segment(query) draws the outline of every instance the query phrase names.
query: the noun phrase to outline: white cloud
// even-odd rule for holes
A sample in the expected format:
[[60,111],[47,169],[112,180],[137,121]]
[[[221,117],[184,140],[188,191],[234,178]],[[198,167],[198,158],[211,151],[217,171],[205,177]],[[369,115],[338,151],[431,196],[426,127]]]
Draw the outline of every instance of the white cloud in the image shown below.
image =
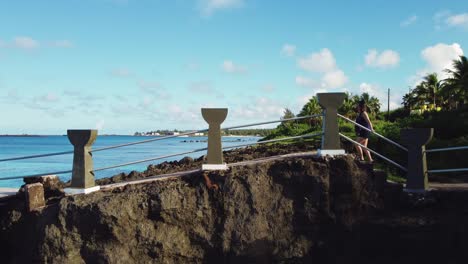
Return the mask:
[[401,27],[406,27],[416,22],[418,18],[416,15],[413,15],[409,17],[402,21],[400,24]]
[[164,118],[175,126],[179,127],[182,123],[186,127],[193,128],[199,126],[205,127],[207,124],[203,119],[200,110],[201,107],[197,108],[184,105],[184,109],[178,104],[171,104],[165,107]]
[[262,91],[269,93],[271,93],[275,91],[275,87],[271,84],[267,84],[262,87]]
[[150,95],[158,99],[159,100],[168,100],[172,98],[172,95],[169,93],[164,89],[163,88],[160,83],[156,82],[149,82],[141,80],[137,82],[137,86],[139,87],[140,91],[144,93],[145,94]]
[[21,36],[14,38],[13,43],[14,47],[20,48],[23,49],[34,49],[38,47],[39,47],[39,42],[29,37]]
[[300,110],[313,96],[316,96],[316,93],[311,94],[305,95],[304,95],[297,98],[298,105],[297,108],[300,109],[297,111],[301,111]]
[[307,77],[300,76],[296,76],[295,81],[297,85],[310,88],[316,89],[320,89],[339,88],[348,82],[348,78],[342,70],[337,67],[336,62],[332,52],[329,49],[325,48],[320,51],[321,52],[312,53],[307,56],[303,58],[298,58],[297,65],[302,69],[309,72],[314,73],[320,73],[321,77],[320,82],[314,80]]
[[56,94],[52,93],[48,93],[48,94],[38,97],[35,98],[36,100],[37,101],[46,103],[55,102],[59,101],[59,97]]
[[23,101],[21,96],[19,94],[17,89],[12,89],[7,92],[5,96],[0,96],[0,103],[9,104],[17,104],[22,102],[20,101]]
[[112,75],[118,77],[129,77],[131,76],[131,72],[126,68],[115,68],[117,69],[113,69],[111,72]]
[[141,90],[146,91],[151,91],[153,89],[159,89],[161,88],[161,84],[157,82],[149,82],[141,80],[137,82],[137,84],[140,88]]
[[320,83],[314,80],[307,77],[301,76],[296,76],[295,81],[295,83],[299,86],[309,88],[315,88],[321,85],[320,84]]
[[399,64],[400,58],[399,53],[395,51],[391,50],[385,50],[380,53],[375,49],[370,49],[366,55],[365,58],[365,64],[370,67],[383,68],[390,68],[395,67]]
[[447,24],[448,25],[454,27],[461,27],[467,29],[468,29],[468,13],[460,13],[462,14],[451,15],[453,16],[448,16],[445,21]]
[[54,47],[65,48],[70,48],[74,46],[74,45],[71,41],[67,40],[57,40],[50,43],[50,45]]
[[190,83],[188,88],[190,92],[197,93],[202,93],[206,94],[213,93],[217,92],[213,89],[212,83],[208,81],[197,81],[199,82],[194,82]]
[[82,92],[78,90],[68,89],[66,90],[64,90],[62,94],[66,96],[74,97],[78,97],[82,95]]
[[301,76],[296,76],[295,81],[296,85],[307,88],[316,90],[319,89],[324,92],[328,89],[340,88],[348,82],[348,78],[343,71],[339,70],[334,70],[336,71],[331,71],[326,73],[322,76],[321,81],[318,81],[307,77]]
[[296,47],[295,45],[288,44],[284,44],[282,48],[281,53],[283,56],[291,57],[295,55]]
[[95,128],[95,129],[99,130],[103,130],[105,122],[104,120],[100,120],[96,123]]
[[457,27],[468,30],[468,13],[464,13],[454,14],[451,11],[445,10],[444,11],[440,11],[435,14],[433,18],[435,22],[435,29],[438,30],[451,27]]
[[200,65],[198,63],[194,62],[190,62],[185,64],[185,68],[188,70],[195,71],[200,69]]
[[[374,84],[370,84],[364,82],[360,84],[359,89],[360,93],[367,93],[371,96],[378,98],[380,103],[381,103],[381,112],[383,109],[387,109],[388,99],[388,90],[385,88],[379,87],[381,86]],[[401,95],[397,93],[397,94],[391,92],[390,99],[390,109],[392,110],[397,108],[401,106]]]
[[210,16],[216,12],[216,11],[221,10],[240,8],[244,6],[244,0],[200,0],[198,1],[199,5],[199,8],[203,16]]
[[283,114],[284,108],[287,106],[279,102],[266,97],[253,97],[247,102],[242,105],[235,107],[232,113],[232,120],[267,120],[276,119],[280,118]]
[[[41,46],[41,42],[30,37],[26,36],[17,36],[11,41],[2,41],[0,38],[0,48],[17,48],[21,49],[30,50],[38,48]],[[70,48],[74,46],[72,42],[68,40],[57,40],[55,41],[44,41],[45,45],[50,47],[65,48]]]
[[464,54],[462,48],[458,43],[454,43],[450,45],[442,43],[435,44],[437,45],[427,47],[421,51],[421,56],[427,64],[426,68],[420,70],[420,73],[424,75],[428,73],[435,72],[439,75],[440,78],[444,78],[448,75],[443,71],[446,69],[452,69],[452,62],[460,56]]
[[335,59],[332,53],[329,49],[325,48],[319,52],[310,54],[304,58],[299,58],[297,61],[298,66],[302,69],[311,72],[318,72],[323,73],[335,70],[336,68],[336,64]]
[[221,66],[224,72],[225,71],[227,73],[236,73],[240,74],[245,73],[247,72],[247,68],[244,66],[235,64],[235,63],[230,60],[225,60]]
[[337,70],[329,72],[328,72],[323,76],[322,81],[323,82],[322,86],[328,88],[337,88],[341,87],[345,84],[347,83],[348,79],[347,77],[342,70]]
[[299,96],[296,100],[297,103],[294,109],[295,111],[296,109],[295,113],[300,111],[305,104],[314,96],[315,96],[319,93],[324,93],[329,92],[325,89],[317,89],[310,93],[305,95]]

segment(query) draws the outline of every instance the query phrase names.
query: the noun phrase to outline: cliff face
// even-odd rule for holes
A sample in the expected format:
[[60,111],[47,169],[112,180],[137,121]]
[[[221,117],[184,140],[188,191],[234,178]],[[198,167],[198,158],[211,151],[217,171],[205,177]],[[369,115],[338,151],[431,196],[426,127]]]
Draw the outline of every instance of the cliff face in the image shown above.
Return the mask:
[[353,255],[353,246],[346,247],[342,245],[345,236],[374,209],[383,207],[378,191],[383,179],[375,176],[370,169],[358,164],[350,157],[345,156],[335,159],[297,158],[236,167],[222,174],[211,173],[210,179],[219,186],[219,190],[207,190],[201,174],[197,173],[181,178],[154,182],[142,185],[131,185],[110,191],[67,197],[50,202],[46,208],[37,213],[26,213],[20,198],[1,209],[1,232],[0,245],[7,253],[3,258],[8,262],[93,263],[221,263],[254,262],[258,263],[323,261]]

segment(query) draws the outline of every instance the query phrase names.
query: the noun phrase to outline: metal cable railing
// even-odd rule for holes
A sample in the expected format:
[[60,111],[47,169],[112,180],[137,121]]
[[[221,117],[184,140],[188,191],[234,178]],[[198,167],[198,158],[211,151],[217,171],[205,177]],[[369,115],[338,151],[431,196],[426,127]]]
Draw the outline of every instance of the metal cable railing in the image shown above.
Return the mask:
[[[94,172],[116,168],[121,167],[152,161],[157,160],[184,155],[191,154],[198,152],[205,151],[208,149],[206,148],[201,148],[199,149],[166,155],[135,161],[131,162],[123,163],[111,166],[103,167],[92,170]],[[292,140],[302,138],[314,137],[315,136],[322,135],[322,132],[319,133],[309,134],[298,136],[269,140],[251,143],[231,146],[223,147],[223,149],[228,149],[237,148],[255,145],[270,143],[288,140]],[[6,180],[27,178],[43,176],[48,175],[53,175],[71,173],[73,170],[69,170],[65,171],[61,171],[42,173],[30,175],[17,176],[9,177],[4,177],[0,178],[0,180]]]
[[[196,133],[200,133],[207,132],[209,129],[205,129],[201,130],[194,131],[181,133],[177,135],[166,136],[128,143],[109,146],[98,148],[93,149],[89,152],[92,153],[112,149],[128,146],[146,143],[168,139],[182,136],[186,136],[191,135]],[[228,130],[241,128],[260,125],[297,120],[316,117],[321,117],[323,114],[316,114],[318,115],[313,115],[290,118],[271,121],[262,122],[243,125],[234,126],[225,128],[222,128],[222,130]],[[29,159],[36,158],[53,156],[69,154],[73,154],[75,151],[67,151],[63,152],[60,152],[43,154],[24,156],[15,157],[11,158],[0,159],[0,162]]]
[[199,152],[207,150],[207,148],[202,148],[200,149],[196,149],[191,151],[183,152],[155,157],[150,158],[136,161],[124,163],[119,164],[111,166],[103,167],[95,169],[94,168],[94,172],[110,169],[132,165],[161,159],[178,156]]
[[357,142],[346,136],[341,133],[339,133],[339,135],[347,140],[356,144],[365,149],[366,149],[374,154],[379,157],[383,159],[401,169],[406,172],[408,170],[405,167],[386,157],[371,149]]
[[434,149],[430,149],[424,151],[427,153],[438,152],[447,151],[460,150],[464,150],[468,149],[468,146],[461,146],[457,147],[442,148]]
[[426,172],[431,173],[436,173],[453,172],[461,172],[468,171],[468,168],[457,168],[453,169],[443,169],[429,170]]
[[[161,137],[140,141],[117,145],[99,148],[93,150],[90,152],[96,152],[105,150],[118,148],[133,145],[140,144],[157,141],[173,138],[183,136],[189,135],[197,133],[207,132],[209,130],[207,129],[202,129],[204,130],[200,130],[183,133],[177,135],[173,135]],[[282,122],[291,121],[304,119],[309,118],[318,117],[322,116],[322,114],[318,114],[316,115],[302,116],[300,117],[290,118],[264,122],[254,123],[243,125],[234,126],[225,128],[221,128],[221,130],[228,130],[241,128],[261,125]]]
[[236,126],[224,128],[221,128],[221,130],[228,130],[241,128],[253,126],[268,124],[282,122],[298,120],[304,119],[308,118],[321,117],[324,115],[322,114],[318,114],[314,115],[311,115],[298,117],[283,119],[271,121],[262,122],[258,123],[254,123],[243,125]]
[[249,146],[263,144],[270,143],[287,140],[292,140],[296,139],[312,137],[321,135],[324,133],[320,132],[319,133],[309,134],[298,136],[289,137],[285,138],[268,140],[251,143],[244,144],[232,146],[223,147],[223,149],[227,149],[244,147]]
[[53,172],[42,173],[30,175],[17,176],[7,177],[2,177],[1,176],[0,181],[3,180],[19,179],[28,178],[37,177],[49,175],[53,175],[62,174],[71,173],[72,171],[73,170],[69,170],[65,171],[61,171]]
[[[468,146],[460,146],[456,147],[441,148],[435,149],[430,149],[423,151],[426,153],[430,153],[448,151],[460,150],[464,150],[468,149]],[[468,168],[456,168],[452,169],[441,169],[429,170],[426,172],[431,173],[436,173],[455,172],[461,172],[468,171]]]
[[390,143],[398,147],[403,150],[407,151],[409,150],[400,144],[394,141],[389,139],[378,133],[366,127],[361,125],[354,121],[340,114],[336,114],[340,117],[370,132],[381,138]]
[[[92,170],[95,172],[110,169],[132,165],[146,162],[151,161],[158,160],[166,158],[178,156],[195,153],[198,152],[205,151],[209,148],[200,148],[202,149],[197,149],[190,151],[177,153],[150,158],[142,160],[124,163],[118,164],[116,165],[99,168]],[[290,137],[263,141],[252,143],[237,145],[224,147],[221,149],[226,149],[237,148],[255,145],[270,143],[288,140],[311,137],[323,134],[321,133],[317,133],[313,134],[310,134],[299,136]]]
[[204,130],[200,130],[182,133],[175,135],[165,136],[146,140],[133,142],[104,147],[93,149],[95,150],[89,151],[92,153],[106,150],[118,148],[123,147],[140,144],[146,143],[163,140],[173,138],[184,136],[193,135],[191,134],[206,132],[209,130],[207,129],[202,129]]
[[73,151],[66,151],[64,152],[58,152],[54,153],[42,154],[26,156],[16,157],[10,158],[0,159],[0,162],[18,160],[29,159],[36,158],[53,156],[69,154],[73,154],[75,152]]

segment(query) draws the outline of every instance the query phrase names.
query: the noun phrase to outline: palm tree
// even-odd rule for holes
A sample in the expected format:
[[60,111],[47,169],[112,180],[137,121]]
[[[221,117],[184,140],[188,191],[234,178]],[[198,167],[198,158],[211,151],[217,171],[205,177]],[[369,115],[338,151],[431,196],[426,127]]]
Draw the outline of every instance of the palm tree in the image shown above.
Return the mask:
[[316,96],[312,96],[309,100],[303,107],[298,116],[305,116],[319,114],[322,112],[322,109],[319,104]]
[[359,99],[364,101],[366,103],[368,110],[369,113],[372,114],[376,114],[378,113],[380,109],[380,105],[381,105],[377,97],[371,96],[367,93],[363,93],[360,97]]
[[405,109],[411,109],[409,110],[416,108],[418,104],[418,99],[415,93],[413,91],[408,93],[403,96],[402,103]]
[[443,82],[439,81],[436,73],[432,73],[426,75],[420,83],[408,94],[403,97],[403,102],[406,108],[415,108],[430,104],[436,105],[437,104],[441,105],[441,102],[444,102],[444,98],[442,96],[442,92]]
[[[318,102],[318,100],[317,96],[312,96],[309,100],[303,107],[298,115],[299,116],[306,116],[320,114],[322,113],[322,109]],[[320,123],[320,118],[310,118],[308,122],[311,127],[316,127],[321,124]]]
[[445,79],[444,92],[447,95],[449,95],[449,101],[459,103],[463,105],[468,99],[468,59],[464,56],[460,56],[459,59],[453,61],[453,70],[447,69],[446,72],[450,74],[449,78]]
[[439,94],[442,86],[440,81],[439,81],[436,73],[432,73],[427,75],[423,78],[422,85],[427,94],[426,98],[429,99],[432,104],[436,105],[436,98]]
[[339,113],[348,117],[349,117],[355,113],[355,108],[357,104],[356,97],[357,96],[354,96],[350,93],[346,92],[345,94],[345,98],[343,102],[343,103],[338,110]]
[[430,96],[428,91],[421,81],[412,91],[413,96],[414,100],[414,107],[420,107],[430,100]]

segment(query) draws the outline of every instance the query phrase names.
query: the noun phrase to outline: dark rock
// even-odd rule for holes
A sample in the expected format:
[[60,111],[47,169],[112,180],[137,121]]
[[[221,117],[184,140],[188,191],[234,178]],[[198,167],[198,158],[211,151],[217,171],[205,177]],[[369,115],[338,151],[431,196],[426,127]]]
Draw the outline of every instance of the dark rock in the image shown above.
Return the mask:
[[[267,263],[275,262],[302,262],[308,259],[320,261],[320,256],[314,253],[330,245],[331,237],[336,235],[335,229],[341,230],[344,224],[348,229],[360,216],[352,211],[357,208],[364,209],[376,206],[377,201],[372,201],[372,177],[355,165],[352,159],[342,158],[328,161],[318,158],[297,158],[246,166],[236,167],[221,174],[212,171],[209,176],[220,188],[219,192],[206,189],[201,172],[182,178],[155,182],[143,185],[132,185],[110,192],[101,192],[62,198],[56,205],[47,207],[37,215],[22,216],[22,221],[11,224],[2,232],[22,239],[12,240],[6,245],[2,245],[10,254],[4,257],[11,262],[50,262],[73,263],[77,262],[202,263],[237,262],[241,261]],[[16,244],[32,249],[26,254],[16,254]],[[35,229],[22,227],[28,223],[35,223]],[[138,177],[139,173],[131,172],[128,177]],[[347,174],[345,169],[357,170]]]
[[61,182],[57,175],[45,175],[47,176],[34,177],[24,178],[23,180],[26,184],[21,187],[19,192],[22,193],[25,191],[25,186],[29,184],[37,183],[41,183],[43,187],[44,196],[46,200],[54,199],[58,197],[64,196],[63,188],[65,187],[65,183]]
[[28,209],[28,211],[32,211],[37,210],[45,206],[44,189],[42,184],[37,182],[37,183],[26,184],[25,188],[24,186],[26,204]]
[[182,158],[179,162],[179,164],[186,165],[188,165],[194,162],[194,159],[190,157],[186,157]]
[[[39,211],[28,213],[24,200],[17,197],[0,207],[0,246],[2,250],[2,261],[6,263],[210,263],[464,263],[468,256],[468,193],[434,191],[421,195],[404,193],[401,184],[385,182],[385,173],[373,171],[373,165],[354,161],[349,155],[333,158],[295,158],[244,166],[233,167],[230,171],[209,173],[210,181],[220,187],[218,191],[207,189],[201,171],[179,178],[117,188],[90,194],[66,197],[60,196]],[[119,175],[97,181],[103,184],[118,182],[179,171],[201,168],[204,156],[193,160],[185,159],[148,166],[146,171]],[[229,163],[295,152],[312,150],[314,146],[303,143],[287,146],[281,145],[261,146],[225,152],[225,161]]]

